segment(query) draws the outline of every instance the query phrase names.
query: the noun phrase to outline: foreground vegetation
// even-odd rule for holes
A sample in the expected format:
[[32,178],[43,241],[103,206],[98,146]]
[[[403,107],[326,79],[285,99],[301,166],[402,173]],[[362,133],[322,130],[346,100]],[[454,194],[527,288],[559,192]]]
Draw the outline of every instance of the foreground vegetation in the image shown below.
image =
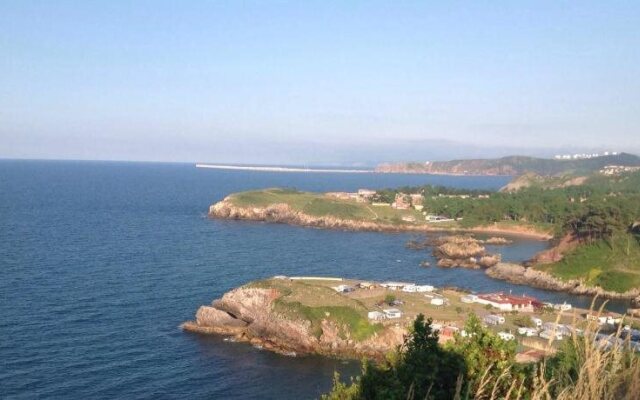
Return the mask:
[[515,359],[515,345],[511,342],[502,340],[481,326],[477,318],[470,317],[465,328],[468,335],[464,337],[458,336],[442,348],[438,343],[438,336],[430,327],[431,322],[420,315],[414,322],[412,331],[402,346],[381,365],[363,361],[362,375],[345,385],[336,374],[332,391],[321,398],[328,400],[372,399],[506,399],[615,400],[638,399],[640,395],[640,358],[629,350],[629,341],[620,340],[620,331],[605,342],[596,339],[597,327],[588,324],[583,335],[575,335],[564,343],[556,355],[535,364],[516,364]]

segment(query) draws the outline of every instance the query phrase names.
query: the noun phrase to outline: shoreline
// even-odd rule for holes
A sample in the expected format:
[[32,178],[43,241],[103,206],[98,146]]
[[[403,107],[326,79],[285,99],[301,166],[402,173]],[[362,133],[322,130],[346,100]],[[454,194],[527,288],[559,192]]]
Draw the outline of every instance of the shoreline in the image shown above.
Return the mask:
[[[359,232],[404,233],[465,233],[496,234],[547,241],[553,239],[552,235],[525,227],[511,229],[493,226],[484,226],[468,228],[456,228],[436,227],[421,225],[404,225],[400,226],[366,221],[343,220],[339,218],[324,216],[312,216],[292,209],[286,204],[276,204],[265,207],[240,207],[234,205],[226,198],[211,206],[208,214],[210,218],[229,220],[239,220],[285,224],[297,226]],[[608,292],[597,286],[586,286],[579,280],[563,281],[545,272],[519,264],[512,264],[518,267],[517,272],[513,267],[509,270],[503,268],[499,270],[493,267],[485,270],[485,274],[493,279],[554,291],[564,292],[576,295],[596,295],[603,298],[632,300],[640,303],[640,290],[634,290],[624,293]]]
[[210,206],[208,217],[229,220],[242,220],[275,223],[279,223],[307,227],[353,231],[401,233],[422,233],[439,232],[462,233],[497,234],[515,237],[528,238],[544,241],[550,241],[554,236],[547,232],[537,231],[533,228],[521,226],[512,228],[488,225],[465,228],[461,227],[445,227],[434,225],[396,225],[367,221],[347,220],[329,216],[314,216],[293,210],[287,204],[276,204],[265,207],[242,207],[233,205],[227,198]]

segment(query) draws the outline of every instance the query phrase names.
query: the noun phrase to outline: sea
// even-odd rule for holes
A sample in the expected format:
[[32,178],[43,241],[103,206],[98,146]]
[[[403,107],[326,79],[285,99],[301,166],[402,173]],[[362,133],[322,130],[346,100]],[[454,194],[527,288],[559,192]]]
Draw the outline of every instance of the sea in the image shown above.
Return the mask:
[[[0,397],[10,399],[58,398],[71,399],[167,399],[187,397],[193,399],[313,399],[330,389],[336,371],[346,380],[360,371],[360,363],[319,357],[287,357],[264,351],[243,343],[228,342],[219,337],[184,333],[178,326],[193,317],[199,306],[248,281],[279,275],[322,275],[375,280],[399,280],[441,286],[455,286],[479,292],[500,290],[535,296],[542,300],[588,306],[592,299],[514,285],[491,279],[478,270],[427,268],[418,266],[423,260],[436,264],[428,251],[407,250],[405,243],[416,235],[336,231],[252,222],[207,219],[208,206],[233,192],[272,187],[286,187],[312,191],[346,191],[429,184],[462,188],[499,189],[510,178],[418,175],[233,171],[197,169],[194,164],[0,160]],[[517,238],[512,246],[490,248],[508,261],[522,261],[548,246],[545,242]],[[626,305],[612,303],[613,308]]]

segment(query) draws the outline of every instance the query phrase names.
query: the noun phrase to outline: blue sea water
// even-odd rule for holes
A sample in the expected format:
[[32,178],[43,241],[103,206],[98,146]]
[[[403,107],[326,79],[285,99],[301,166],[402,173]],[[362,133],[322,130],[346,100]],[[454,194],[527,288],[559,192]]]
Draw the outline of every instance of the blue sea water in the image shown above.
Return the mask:
[[[342,232],[249,222],[212,220],[205,217],[209,205],[233,191],[279,186],[318,191],[389,187],[431,183],[467,188],[497,189],[509,179],[502,177],[457,177],[409,175],[272,173],[261,172],[200,170],[186,164],[44,161],[0,161],[0,396],[4,398],[160,398],[229,399],[233,398],[292,399],[314,398],[329,388],[335,370],[346,376],[359,372],[359,363],[312,357],[291,358],[261,351],[247,345],[181,332],[178,324],[193,317],[196,309],[246,281],[277,275],[325,274],[376,280],[397,279],[463,287],[478,291],[505,290],[534,295],[549,301],[571,300],[576,305],[588,305],[589,299],[532,289],[489,279],[480,271],[418,267],[421,260],[430,259],[429,253],[407,250],[403,245],[412,235]],[[543,242],[518,239],[513,246],[498,249],[506,260],[523,261],[546,246]]]

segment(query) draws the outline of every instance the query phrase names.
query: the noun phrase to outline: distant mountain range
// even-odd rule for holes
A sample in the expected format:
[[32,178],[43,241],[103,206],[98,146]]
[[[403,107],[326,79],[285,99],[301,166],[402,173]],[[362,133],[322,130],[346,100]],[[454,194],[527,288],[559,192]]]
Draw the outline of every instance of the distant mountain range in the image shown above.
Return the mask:
[[513,156],[491,159],[477,159],[442,161],[422,162],[390,163],[381,164],[376,167],[376,172],[387,173],[415,173],[453,175],[500,175],[517,176],[529,172],[544,176],[550,176],[570,174],[574,175],[589,174],[600,170],[607,166],[613,165],[622,166],[640,166],[640,157],[626,153],[621,153],[616,155],[609,155],[590,158],[565,160],[541,158],[522,156]]

